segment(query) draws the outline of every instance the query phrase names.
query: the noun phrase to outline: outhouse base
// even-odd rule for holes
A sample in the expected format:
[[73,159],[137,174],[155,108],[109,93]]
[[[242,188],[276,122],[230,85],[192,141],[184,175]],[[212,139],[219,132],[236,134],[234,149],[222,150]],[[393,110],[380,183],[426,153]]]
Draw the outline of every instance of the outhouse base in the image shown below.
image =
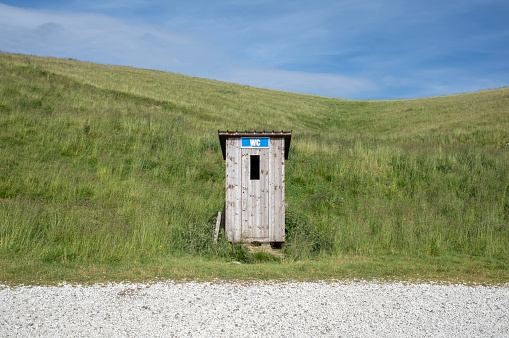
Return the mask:
[[267,241],[251,240],[245,240],[241,243],[243,243],[251,247],[265,247],[265,248],[269,247],[272,249],[280,249],[284,247],[285,246],[285,242],[271,242]]

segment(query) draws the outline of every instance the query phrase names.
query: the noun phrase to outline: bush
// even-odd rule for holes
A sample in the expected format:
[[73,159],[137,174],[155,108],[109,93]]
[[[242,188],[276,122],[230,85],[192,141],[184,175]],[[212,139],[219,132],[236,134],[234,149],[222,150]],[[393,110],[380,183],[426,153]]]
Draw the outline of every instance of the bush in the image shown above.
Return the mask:
[[301,259],[308,258],[312,256],[316,256],[320,253],[329,251],[332,247],[333,243],[330,235],[324,231],[317,228],[315,224],[311,222],[305,214],[295,208],[288,208],[286,211],[285,223],[286,241],[285,253],[287,258],[294,259]]

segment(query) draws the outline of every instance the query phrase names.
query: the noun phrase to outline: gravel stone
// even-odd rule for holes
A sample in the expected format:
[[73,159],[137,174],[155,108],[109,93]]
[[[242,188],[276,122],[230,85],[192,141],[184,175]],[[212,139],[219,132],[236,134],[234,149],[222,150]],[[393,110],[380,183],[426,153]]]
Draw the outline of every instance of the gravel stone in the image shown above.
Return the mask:
[[312,337],[319,336],[334,337],[509,337],[509,286],[447,285],[432,283],[414,284],[401,282],[391,283],[357,281],[317,282],[196,282],[180,283],[168,281],[147,284],[137,283],[121,283],[89,286],[65,284],[54,286],[27,286],[11,287],[0,284],[0,336],[7,337],[237,337],[249,336]]

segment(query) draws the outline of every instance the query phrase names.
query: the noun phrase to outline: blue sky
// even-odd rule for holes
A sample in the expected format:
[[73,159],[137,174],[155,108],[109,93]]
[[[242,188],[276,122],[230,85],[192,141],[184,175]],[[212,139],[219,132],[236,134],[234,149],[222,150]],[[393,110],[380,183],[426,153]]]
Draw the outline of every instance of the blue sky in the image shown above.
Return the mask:
[[509,86],[509,0],[421,0],[395,0],[283,1],[254,0],[238,1],[226,0],[210,1],[76,0],[72,1],[54,0],[0,0],[0,51],[6,52],[58,57],[160,70],[272,89],[350,99],[386,99],[428,97]]

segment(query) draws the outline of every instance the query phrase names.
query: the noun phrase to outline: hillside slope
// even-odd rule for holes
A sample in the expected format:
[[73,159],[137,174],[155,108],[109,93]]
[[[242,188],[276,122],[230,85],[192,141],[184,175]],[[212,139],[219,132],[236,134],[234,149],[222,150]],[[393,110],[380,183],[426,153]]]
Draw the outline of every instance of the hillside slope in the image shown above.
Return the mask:
[[425,99],[380,101],[351,101],[261,89],[163,72],[58,59],[0,53],[0,256],[47,262],[148,262],[161,257],[194,256],[239,259],[237,252],[223,240],[218,246],[212,246],[211,233],[215,215],[224,202],[224,166],[216,130],[293,130],[292,144],[286,170],[287,230],[286,258],[291,261],[308,258],[326,259],[346,255],[374,256],[395,255],[417,257],[465,256],[494,258],[506,264],[509,251],[509,88]]

